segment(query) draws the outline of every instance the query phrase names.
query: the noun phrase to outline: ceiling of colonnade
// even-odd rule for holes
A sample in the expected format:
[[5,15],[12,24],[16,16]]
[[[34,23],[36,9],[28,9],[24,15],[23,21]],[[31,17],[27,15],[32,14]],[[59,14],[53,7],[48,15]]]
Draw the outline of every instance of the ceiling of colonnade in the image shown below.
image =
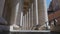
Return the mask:
[[23,9],[24,7],[23,11],[24,9],[24,14],[26,14],[29,9],[28,9],[30,6],[32,2],[32,0],[24,0],[24,5]]
[[[24,7],[23,5],[24,14],[26,14],[29,9],[28,9],[30,6],[32,2],[32,0],[24,0]],[[9,1],[11,5],[14,5],[12,7],[16,5],[19,0],[6,0],[6,4],[7,2],[9,5]]]

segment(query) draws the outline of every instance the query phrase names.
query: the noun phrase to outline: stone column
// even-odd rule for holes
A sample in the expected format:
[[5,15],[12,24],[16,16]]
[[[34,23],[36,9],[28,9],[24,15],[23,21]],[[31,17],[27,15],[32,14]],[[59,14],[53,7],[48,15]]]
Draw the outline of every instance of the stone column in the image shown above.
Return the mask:
[[28,16],[28,31],[30,28],[30,9],[29,7]]
[[[18,25],[22,26],[22,17],[23,17],[23,3],[24,3],[24,0],[19,0],[20,2],[19,2],[20,4],[19,4],[19,12],[18,12],[18,16],[17,17],[18,18],[17,21],[18,22]],[[19,18],[20,18],[20,19]],[[19,20],[19,21],[18,21]]]
[[23,15],[23,23],[22,30],[24,30],[25,24],[24,26],[25,22],[24,20],[25,20]]
[[23,10],[23,0],[11,0],[12,2],[12,9],[11,18],[11,22],[12,26],[14,23],[16,27],[21,26],[22,26],[22,22]]
[[12,0],[12,12],[11,17],[12,15],[11,19],[11,23],[14,23],[16,17],[16,21],[17,23],[15,24],[20,25],[20,19],[18,18],[21,18],[21,12],[23,12],[23,5],[22,0]]
[[36,0],[34,0],[33,3],[33,18],[34,16],[33,21],[33,25],[35,26],[37,22],[36,19]]
[[[14,21],[16,25],[16,22],[15,22],[17,18],[18,9],[20,8],[18,8],[19,2],[18,1],[20,0],[14,0],[16,1],[12,0],[12,8],[11,19],[11,24],[14,24]],[[16,14],[16,12],[17,12],[17,13]],[[15,16],[16,16],[16,17],[15,18]]]
[[26,13],[24,16],[24,30],[26,30]]
[[29,25],[28,22],[28,11],[27,13],[27,31],[29,26],[28,25]]
[[45,24],[45,21],[48,26],[48,17],[46,5],[46,0],[38,0],[38,16],[39,20],[38,18],[39,22],[40,26],[41,25]]
[[23,17],[23,21],[22,30],[27,30],[27,15],[26,13]]
[[33,25],[33,3],[31,3],[30,10],[30,31],[32,29]]
[[31,10],[32,14],[32,27],[34,26],[33,23],[34,25],[33,20],[34,17],[33,16],[34,11],[33,13],[33,2],[31,8],[32,12]]
[[[11,13],[12,7],[11,0],[5,0],[4,8],[3,11],[2,16],[8,23],[8,25],[10,25],[10,21]],[[3,8],[3,7],[2,6],[2,8]]]
[[4,6],[5,2],[5,0],[0,0],[0,18],[2,15]]
[[26,16],[27,14],[26,19],[26,28],[28,31],[28,11],[27,13]]

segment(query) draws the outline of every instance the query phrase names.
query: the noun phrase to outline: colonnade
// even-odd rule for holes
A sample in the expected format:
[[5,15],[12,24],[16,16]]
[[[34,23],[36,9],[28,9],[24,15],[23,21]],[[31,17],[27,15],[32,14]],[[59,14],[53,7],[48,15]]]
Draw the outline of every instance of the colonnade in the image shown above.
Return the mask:
[[26,13],[23,17],[23,10],[24,0],[13,0],[9,1],[11,2],[11,11],[10,24],[16,27],[16,25],[19,29],[20,27],[20,30],[31,30],[32,27],[38,25],[42,26],[43,25],[46,23],[48,26],[48,17],[46,5],[46,0],[33,0],[33,1],[30,5],[30,7],[28,7],[27,15]]

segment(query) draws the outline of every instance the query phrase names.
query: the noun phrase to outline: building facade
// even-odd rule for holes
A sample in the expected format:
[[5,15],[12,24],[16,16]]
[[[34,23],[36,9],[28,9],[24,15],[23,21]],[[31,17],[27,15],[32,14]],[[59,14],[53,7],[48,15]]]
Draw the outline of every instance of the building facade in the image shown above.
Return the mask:
[[58,31],[59,33],[60,29],[60,25],[59,27],[60,23],[60,3],[59,5],[60,0],[52,0],[50,4],[48,12],[50,14],[48,15],[49,21],[52,21],[49,23],[53,23],[55,24],[51,24],[51,31]]

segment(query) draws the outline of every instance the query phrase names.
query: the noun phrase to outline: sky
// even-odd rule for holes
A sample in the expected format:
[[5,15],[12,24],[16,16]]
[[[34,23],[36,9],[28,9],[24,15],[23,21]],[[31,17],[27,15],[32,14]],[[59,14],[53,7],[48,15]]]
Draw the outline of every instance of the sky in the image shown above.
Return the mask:
[[47,8],[48,8],[51,0],[46,0],[46,2]]

